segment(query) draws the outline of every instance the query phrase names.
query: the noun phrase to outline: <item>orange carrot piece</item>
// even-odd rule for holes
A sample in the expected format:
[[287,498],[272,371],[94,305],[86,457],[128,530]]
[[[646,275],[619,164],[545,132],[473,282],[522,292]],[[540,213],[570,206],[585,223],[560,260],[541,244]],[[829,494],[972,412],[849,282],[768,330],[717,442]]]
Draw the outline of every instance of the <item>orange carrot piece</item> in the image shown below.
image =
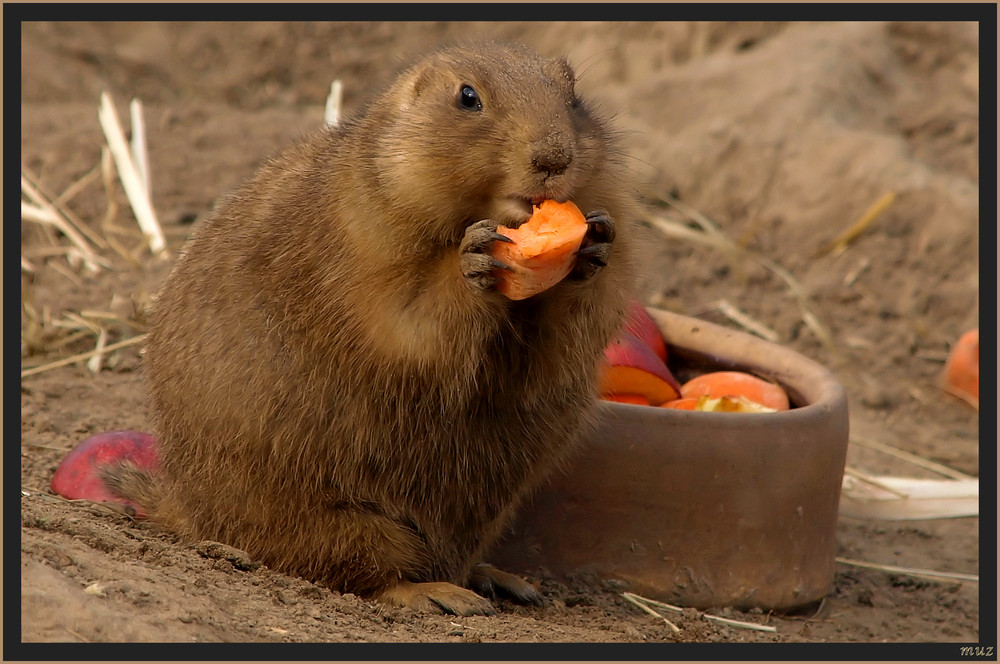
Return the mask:
[[569,201],[562,203],[547,199],[540,206],[536,206],[530,219],[516,229],[498,225],[497,232],[511,239],[514,243],[494,242],[494,257],[512,268],[512,273],[503,272],[497,289],[511,300],[525,299],[548,289],[566,277],[572,269],[575,255],[587,231],[586,219],[574,203]]
[[946,362],[942,378],[944,389],[968,402],[978,410],[979,406],[979,332],[978,328],[968,331],[961,336],[951,351]]
[[737,397],[742,396],[751,401],[776,410],[788,410],[790,406],[788,396],[780,386],[747,373],[736,371],[717,371],[697,376],[681,386],[681,397],[694,397],[707,396],[716,398],[723,397]]
[[680,396],[680,385],[665,364],[650,347],[630,331],[624,330],[604,349],[604,360],[601,368],[600,391],[602,395],[625,394],[638,394],[647,398],[651,405],[658,405]]
[[695,410],[699,400],[698,398],[680,398],[678,399],[674,399],[661,405],[660,407],[683,410]]

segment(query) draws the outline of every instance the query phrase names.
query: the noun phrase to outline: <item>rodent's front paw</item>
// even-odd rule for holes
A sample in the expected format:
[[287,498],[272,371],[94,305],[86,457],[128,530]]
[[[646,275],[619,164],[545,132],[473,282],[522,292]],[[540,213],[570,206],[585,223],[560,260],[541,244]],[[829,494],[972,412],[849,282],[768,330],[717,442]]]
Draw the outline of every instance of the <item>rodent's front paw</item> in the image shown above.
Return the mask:
[[498,224],[492,220],[486,219],[470,225],[467,229],[459,249],[460,253],[460,266],[462,274],[470,285],[479,290],[484,291],[495,288],[500,278],[496,271],[501,270],[511,271],[510,267],[504,263],[494,258],[489,252],[495,242],[513,242],[509,238],[496,232]]
[[596,210],[585,215],[588,228],[577,254],[576,264],[568,277],[580,281],[592,278],[608,263],[615,235],[615,223],[609,215],[604,210]]

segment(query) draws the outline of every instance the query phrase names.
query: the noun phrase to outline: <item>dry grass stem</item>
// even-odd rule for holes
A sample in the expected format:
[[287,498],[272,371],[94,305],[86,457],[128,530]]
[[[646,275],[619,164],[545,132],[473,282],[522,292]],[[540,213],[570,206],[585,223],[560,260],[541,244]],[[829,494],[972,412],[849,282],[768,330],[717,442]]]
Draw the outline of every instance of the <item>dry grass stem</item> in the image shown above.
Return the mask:
[[777,627],[744,621],[735,620],[709,614],[702,614],[705,619],[715,623],[729,626],[751,630],[772,633],[777,633]]
[[100,224],[101,228],[107,232],[107,227],[112,225],[113,220],[117,217],[119,207],[113,193],[115,180],[113,159],[107,145],[101,147],[101,171],[106,200],[106,209],[104,217]]
[[[776,627],[761,624],[725,618],[711,614],[704,613],[700,613],[701,617],[714,622],[734,627],[766,632],[773,633],[777,632]],[[624,592],[623,597],[638,606],[655,607],[662,608],[680,613],[685,610],[681,607],[649,598],[643,597],[630,592]],[[655,615],[661,615],[657,613]]]
[[[71,200],[93,182],[100,177],[100,164],[98,163],[89,171],[82,176],[68,187],[57,197],[52,201],[55,206],[64,208]],[[95,237],[100,237],[95,234]]]
[[975,517],[979,515],[979,479],[956,480],[952,479],[940,480],[886,476],[870,477],[860,480],[852,474],[844,474],[839,511],[840,515],[851,518],[889,520],[918,520]]
[[844,473],[846,476],[853,477],[863,482],[877,487],[893,494],[903,499],[908,498],[910,494],[904,491],[892,487],[882,482],[876,477],[849,466],[845,466]]
[[674,623],[644,603],[636,596],[629,593],[623,593],[624,599],[645,612],[664,621],[664,622],[675,634],[681,631]]
[[55,272],[68,279],[78,287],[83,285],[83,283],[76,274],[66,267],[56,262],[50,262],[46,264]]
[[684,611],[683,607],[681,607],[653,599],[644,597],[630,592],[626,592],[622,595],[635,600],[641,602],[647,605],[661,608],[680,613]]
[[108,345],[100,350],[93,350],[68,357],[46,364],[28,368],[21,371],[21,379],[33,375],[34,375],[53,369],[72,364],[89,358],[101,352],[109,353],[113,351],[143,342],[146,338],[147,334],[143,334]]
[[[32,201],[32,204],[21,200],[21,217],[26,220],[51,226],[57,229],[66,236],[78,251],[88,269],[93,272],[99,271],[102,261],[86,239],[72,227],[68,221],[62,216],[49,204],[40,198],[40,202]],[[22,189],[32,186],[22,177]]]
[[[104,248],[103,242],[100,236],[95,232],[77,216],[68,209],[61,201],[64,196],[55,197],[45,189],[37,175],[31,172],[23,163],[21,167],[22,185],[22,191],[33,202],[44,209],[49,209],[55,214],[62,217],[75,231],[86,237],[99,248]],[[25,189],[25,181],[30,188]],[[77,183],[69,187],[74,188]],[[83,179],[87,178],[86,174]]]
[[715,308],[728,318],[745,329],[771,342],[775,342],[779,341],[780,337],[777,332],[760,322],[755,320],[726,300],[721,300],[716,304]]
[[92,331],[85,329],[77,329],[66,335],[53,340],[47,343],[45,347],[46,351],[50,352],[57,349],[93,334]]
[[885,453],[941,475],[958,480],[977,479],[972,476],[939,463],[924,458],[887,444],[872,440],[855,436],[850,436],[850,443]]
[[66,327],[72,329],[88,329],[95,335],[99,334],[102,328],[101,326],[78,315],[72,312],[66,312],[64,315],[65,322],[56,321],[54,325],[61,327]]
[[109,94],[102,91],[98,116],[123,187],[139,226],[148,239],[150,251],[156,256],[163,256],[166,251],[165,239],[137,168],[125,140],[118,117]]
[[844,279],[843,284],[845,288],[849,288],[854,285],[858,278],[870,268],[871,262],[869,258],[865,257],[858,266],[849,272]]
[[[784,281],[797,302],[803,320],[816,337],[832,352],[836,354],[836,348],[831,334],[814,313],[811,299],[799,282],[790,272],[767,257],[737,245],[725,237],[711,221],[699,213],[693,213],[692,219],[704,230],[700,232],[681,223],[663,216],[652,215],[646,216],[646,221],[666,235],[672,237],[721,250],[735,258],[742,258],[751,260],[774,273]],[[668,200],[682,212],[691,209]]]
[[889,192],[876,201],[860,218],[833,240],[819,248],[813,255],[813,257],[821,256],[829,253],[836,257],[845,251],[850,243],[859,237],[893,202],[896,196],[895,192]]
[[971,574],[940,571],[864,562],[845,558],[837,557],[836,561],[842,564],[861,568],[877,570],[892,573],[918,577],[941,582],[962,581],[979,583],[979,576]]
[[136,321],[112,312],[107,312],[87,310],[80,311],[80,316],[85,319],[93,319],[117,322],[140,330],[145,328],[142,324]]
[[340,80],[334,80],[331,84],[330,92],[327,98],[325,107],[324,120],[326,124],[332,127],[336,127],[339,123],[341,114],[342,96],[342,84]]
[[132,158],[138,175],[144,189],[147,199],[151,198],[151,185],[148,155],[146,147],[144,115],[141,100],[133,98],[130,103],[131,141],[130,145]]
[[30,273],[36,273],[36,268],[23,254],[20,259],[20,266],[23,271]]
[[95,349],[95,354],[87,362],[87,368],[92,374],[96,374],[100,372],[103,362],[108,333],[107,328],[101,328],[99,332]]

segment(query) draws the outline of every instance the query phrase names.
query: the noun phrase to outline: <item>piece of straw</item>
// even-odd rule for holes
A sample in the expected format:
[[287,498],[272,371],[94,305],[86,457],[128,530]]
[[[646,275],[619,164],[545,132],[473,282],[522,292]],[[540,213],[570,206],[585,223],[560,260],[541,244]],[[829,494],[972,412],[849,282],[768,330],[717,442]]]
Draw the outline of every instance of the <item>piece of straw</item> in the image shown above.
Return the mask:
[[62,359],[46,364],[28,368],[21,371],[22,378],[37,374],[87,359],[99,353],[109,353],[116,350],[143,342],[146,338],[147,334],[142,334],[115,343],[107,346],[100,350],[92,350]]
[[[60,207],[65,210],[65,205],[94,181],[100,177],[100,164],[96,164],[94,167],[69,186],[57,197],[52,202],[56,207]],[[95,234],[92,237],[88,235],[93,240],[99,239],[99,235]],[[81,230],[87,228],[84,224]]]
[[845,275],[843,283],[844,287],[847,288],[853,286],[859,277],[870,268],[871,263],[869,258],[865,257],[858,266]]
[[[721,624],[736,627],[772,633],[777,632],[776,627],[755,623],[735,620],[709,614],[705,613],[698,613],[705,619]],[[643,597],[630,592],[625,592],[622,596],[634,603],[638,602],[652,607],[653,606],[677,612],[683,612],[684,608],[649,598]]]
[[77,286],[81,286],[84,284],[77,275],[73,271],[57,262],[51,262],[46,264],[50,269],[66,278]]
[[91,357],[87,363],[87,368],[92,374],[96,374],[100,372],[103,362],[104,353],[107,340],[108,332],[107,328],[101,328],[99,332],[95,349],[96,354]]
[[325,123],[329,126],[334,127],[338,126],[341,113],[342,91],[342,85],[340,79],[333,81],[326,101],[324,119]]
[[831,241],[819,248],[812,256],[817,257],[829,253],[835,257],[844,252],[849,244],[862,234],[871,224],[880,215],[892,204],[896,195],[893,191],[885,194],[868,209],[860,218],[844,231]]
[[21,217],[26,220],[51,226],[56,228],[65,235],[78,251],[81,259],[88,270],[96,273],[105,264],[88,242],[52,205],[51,206],[22,174],[21,181],[22,190],[32,202],[21,201]]
[[939,463],[931,461],[888,444],[855,436],[850,436],[850,443],[885,453],[907,461],[913,464],[944,476],[959,480],[975,479],[974,477]]
[[756,320],[740,310],[728,301],[724,299],[718,302],[715,308],[728,318],[747,330],[771,342],[777,342],[780,338],[777,332]]
[[140,174],[125,140],[118,117],[109,94],[102,91],[98,116],[122,184],[138,224],[147,238],[150,250],[155,255],[160,256],[165,254],[166,246],[163,234],[148,196]]
[[905,499],[909,497],[908,493],[892,487],[880,481],[875,477],[849,466],[845,466],[844,474],[893,494],[900,498]]
[[835,562],[856,567],[876,570],[928,579],[942,582],[963,581],[979,583],[979,576],[971,574],[940,571],[864,562],[845,558],[837,557]]
[[629,593],[623,593],[624,599],[645,612],[664,621],[667,626],[675,633],[680,633],[681,630],[671,621],[644,603],[636,596]]
[[939,480],[888,476],[869,478],[862,484],[855,483],[856,478],[845,472],[842,488],[839,513],[845,517],[887,520],[917,520],[974,517],[979,515],[979,479],[958,480],[954,479]]
[[82,189],[92,178],[90,173],[86,174],[78,181],[70,186],[64,194],[57,197],[53,196],[42,184],[39,177],[30,170],[26,165],[22,164],[20,169],[22,177],[27,180],[32,189],[31,193],[24,191],[32,201],[44,207],[51,207],[54,212],[64,218],[76,231],[85,236],[94,244],[101,248],[105,248],[100,235],[93,230],[76,215],[69,210],[64,204],[67,192],[75,194],[75,190]]
[[[799,282],[790,272],[767,257],[739,246],[727,239],[711,221],[698,213],[695,221],[703,228],[700,232],[674,220],[658,215],[649,215],[644,218],[648,223],[666,235],[721,250],[735,257],[749,259],[771,271],[781,278],[797,301],[802,319],[819,340],[832,352],[836,352],[832,335],[813,312],[811,299]],[[685,205],[680,211],[688,209]]]
[[139,99],[133,98],[130,102],[131,137],[130,148],[132,158],[137,172],[144,187],[146,197],[151,199],[151,182],[149,172],[149,163],[145,135],[145,127],[142,103]]

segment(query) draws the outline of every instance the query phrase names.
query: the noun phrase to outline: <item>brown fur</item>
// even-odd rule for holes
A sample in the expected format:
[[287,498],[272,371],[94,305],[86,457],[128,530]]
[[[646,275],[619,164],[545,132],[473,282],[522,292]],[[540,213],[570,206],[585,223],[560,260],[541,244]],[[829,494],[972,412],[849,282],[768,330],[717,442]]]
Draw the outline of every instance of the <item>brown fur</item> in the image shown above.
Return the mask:
[[[486,547],[493,542],[520,500],[569,450],[595,397],[596,362],[621,321],[630,286],[628,212],[621,166],[608,128],[573,97],[572,72],[563,60],[544,60],[526,49],[485,43],[442,50],[405,72],[365,112],[336,129],[319,130],[271,159],[208,218],[192,237],[158,297],[144,360],[164,469],[154,488],[144,487],[153,519],[186,537],[217,540],[243,549],[272,567],[357,594],[393,599],[393,588],[432,580],[464,584]],[[513,227],[527,219],[526,205],[504,197],[573,199],[584,212],[606,209],[618,230],[607,266],[590,279],[567,281],[519,303],[474,287],[462,274],[459,248],[468,225],[487,218]],[[478,114],[458,107],[455,100],[463,82],[476,87],[484,107]],[[567,171],[547,178],[534,164],[571,155]]]

